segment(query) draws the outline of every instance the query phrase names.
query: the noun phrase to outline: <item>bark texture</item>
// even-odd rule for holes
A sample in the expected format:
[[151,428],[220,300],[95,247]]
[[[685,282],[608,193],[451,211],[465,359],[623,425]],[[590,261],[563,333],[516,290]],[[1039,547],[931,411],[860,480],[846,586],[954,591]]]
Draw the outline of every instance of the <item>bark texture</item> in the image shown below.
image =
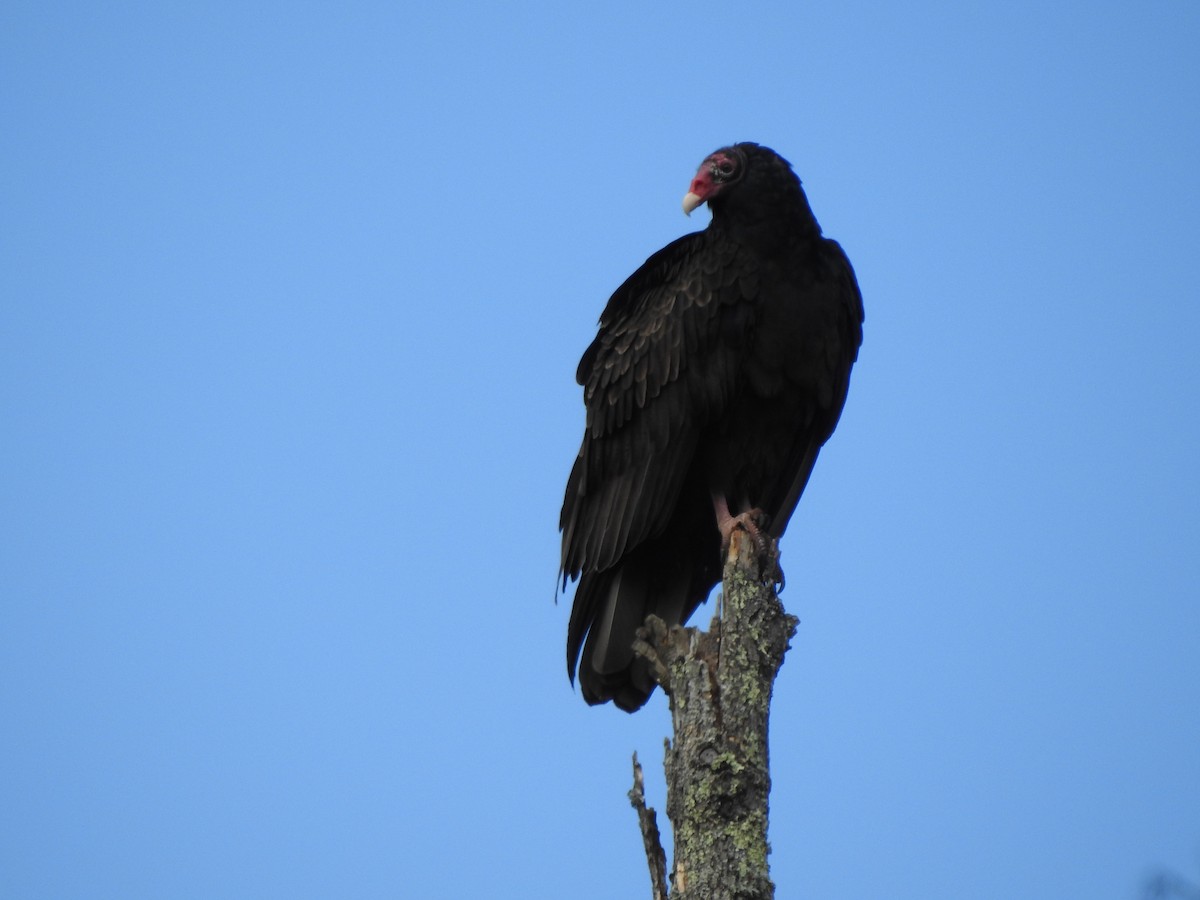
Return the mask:
[[[770,780],[768,761],[768,714],[774,680],[797,622],[782,609],[773,586],[778,574],[775,542],[771,541],[767,554],[746,532],[735,530],[724,570],[722,609],[706,633],[694,628],[665,628],[660,621],[649,620],[637,650],[651,661],[657,678],[670,699],[674,736],[666,750],[667,809],[675,837],[670,896],[676,900],[768,900],[775,891],[769,876],[767,835]],[[654,865],[648,841],[648,860]]]

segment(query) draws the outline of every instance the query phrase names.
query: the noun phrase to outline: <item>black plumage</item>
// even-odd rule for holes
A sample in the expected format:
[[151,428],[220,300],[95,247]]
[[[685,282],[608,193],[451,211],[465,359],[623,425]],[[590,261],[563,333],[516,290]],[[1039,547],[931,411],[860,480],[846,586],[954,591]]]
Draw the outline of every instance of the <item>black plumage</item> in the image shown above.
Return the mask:
[[721,538],[737,515],[755,511],[774,537],[782,535],[822,447],[837,424],[862,336],[863,307],[854,272],[839,244],[823,237],[798,179],[785,159],[755,143],[741,143],[713,152],[701,166],[684,201],[685,212],[706,201],[713,215],[706,230],[681,237],[650,257],[611,297],[601,316],[598,335],[584,353],[577,371],[587,411],[585,435],[569,478],[561,514],[563,583],[579,578],[568,629],[567,666],[589,704],[612,701],[631,712],[643,705],[655,685],[644,662],[633,655],[634,632],[652,612],[671,625],[685,622],[721,577]]

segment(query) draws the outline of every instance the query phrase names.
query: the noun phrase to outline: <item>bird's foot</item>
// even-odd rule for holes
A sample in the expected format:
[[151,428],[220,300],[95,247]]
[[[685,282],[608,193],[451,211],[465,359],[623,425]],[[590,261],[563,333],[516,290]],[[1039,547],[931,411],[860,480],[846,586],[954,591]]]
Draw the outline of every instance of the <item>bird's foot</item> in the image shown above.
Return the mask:
[[761,509],[753,509],[735,516],[729,516],[717,523],[722,539],[722,558],[729,558],[733,534],[739,530],[744,531],[753,543],[753,547],[764,581],[768,581],[782,588],[784,576],[778,564],[778,556],[775,542],[766,531],[769,524],[769,518]]
[[769,540],[765,532],[769,522],[769,518],[761,509],[754,509],[735,515],[730,515],[718,519],[718,527],[722,540],[722,555],[727,555],[730,547],[733,531],[740,529],[746,532],[754,542],[757,554],[761,557],[769,550]]

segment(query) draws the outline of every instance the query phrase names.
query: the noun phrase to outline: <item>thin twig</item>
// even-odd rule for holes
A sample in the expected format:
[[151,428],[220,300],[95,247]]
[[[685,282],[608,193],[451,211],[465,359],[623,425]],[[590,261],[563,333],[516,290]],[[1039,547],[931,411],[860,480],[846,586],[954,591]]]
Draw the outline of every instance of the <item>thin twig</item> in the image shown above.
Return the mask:
[[662,847],[660,833],[657,825],[656,812],[645,804],[643,770],[634,751],[633,760],[634,784],[628,795],[632,806],[637,813],[644,844],[652,885],[652,900],[667,900],[666,861],[665,853]]

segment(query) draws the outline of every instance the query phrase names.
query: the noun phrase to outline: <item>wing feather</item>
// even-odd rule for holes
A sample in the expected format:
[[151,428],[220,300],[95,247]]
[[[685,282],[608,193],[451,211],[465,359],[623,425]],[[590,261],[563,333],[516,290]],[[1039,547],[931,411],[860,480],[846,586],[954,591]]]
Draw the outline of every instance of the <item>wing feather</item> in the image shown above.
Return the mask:
[[569,482],[560,520],[563,533],[562,568],[563,578],[576,578],[582,570],[606,570],[631,549],[662,531],[671,517],[681,485],[691,465],[703,426],[733,392],[734,348],[726,335],[729,309],[744,297],[740,288],[727,277],[734,248],[713,246],[707,232],[698,232],[676,240],[648,259],[611,297],[601,317],[598,335],[582,356],[576,375],[583,387],[587,418],[584,439]]

